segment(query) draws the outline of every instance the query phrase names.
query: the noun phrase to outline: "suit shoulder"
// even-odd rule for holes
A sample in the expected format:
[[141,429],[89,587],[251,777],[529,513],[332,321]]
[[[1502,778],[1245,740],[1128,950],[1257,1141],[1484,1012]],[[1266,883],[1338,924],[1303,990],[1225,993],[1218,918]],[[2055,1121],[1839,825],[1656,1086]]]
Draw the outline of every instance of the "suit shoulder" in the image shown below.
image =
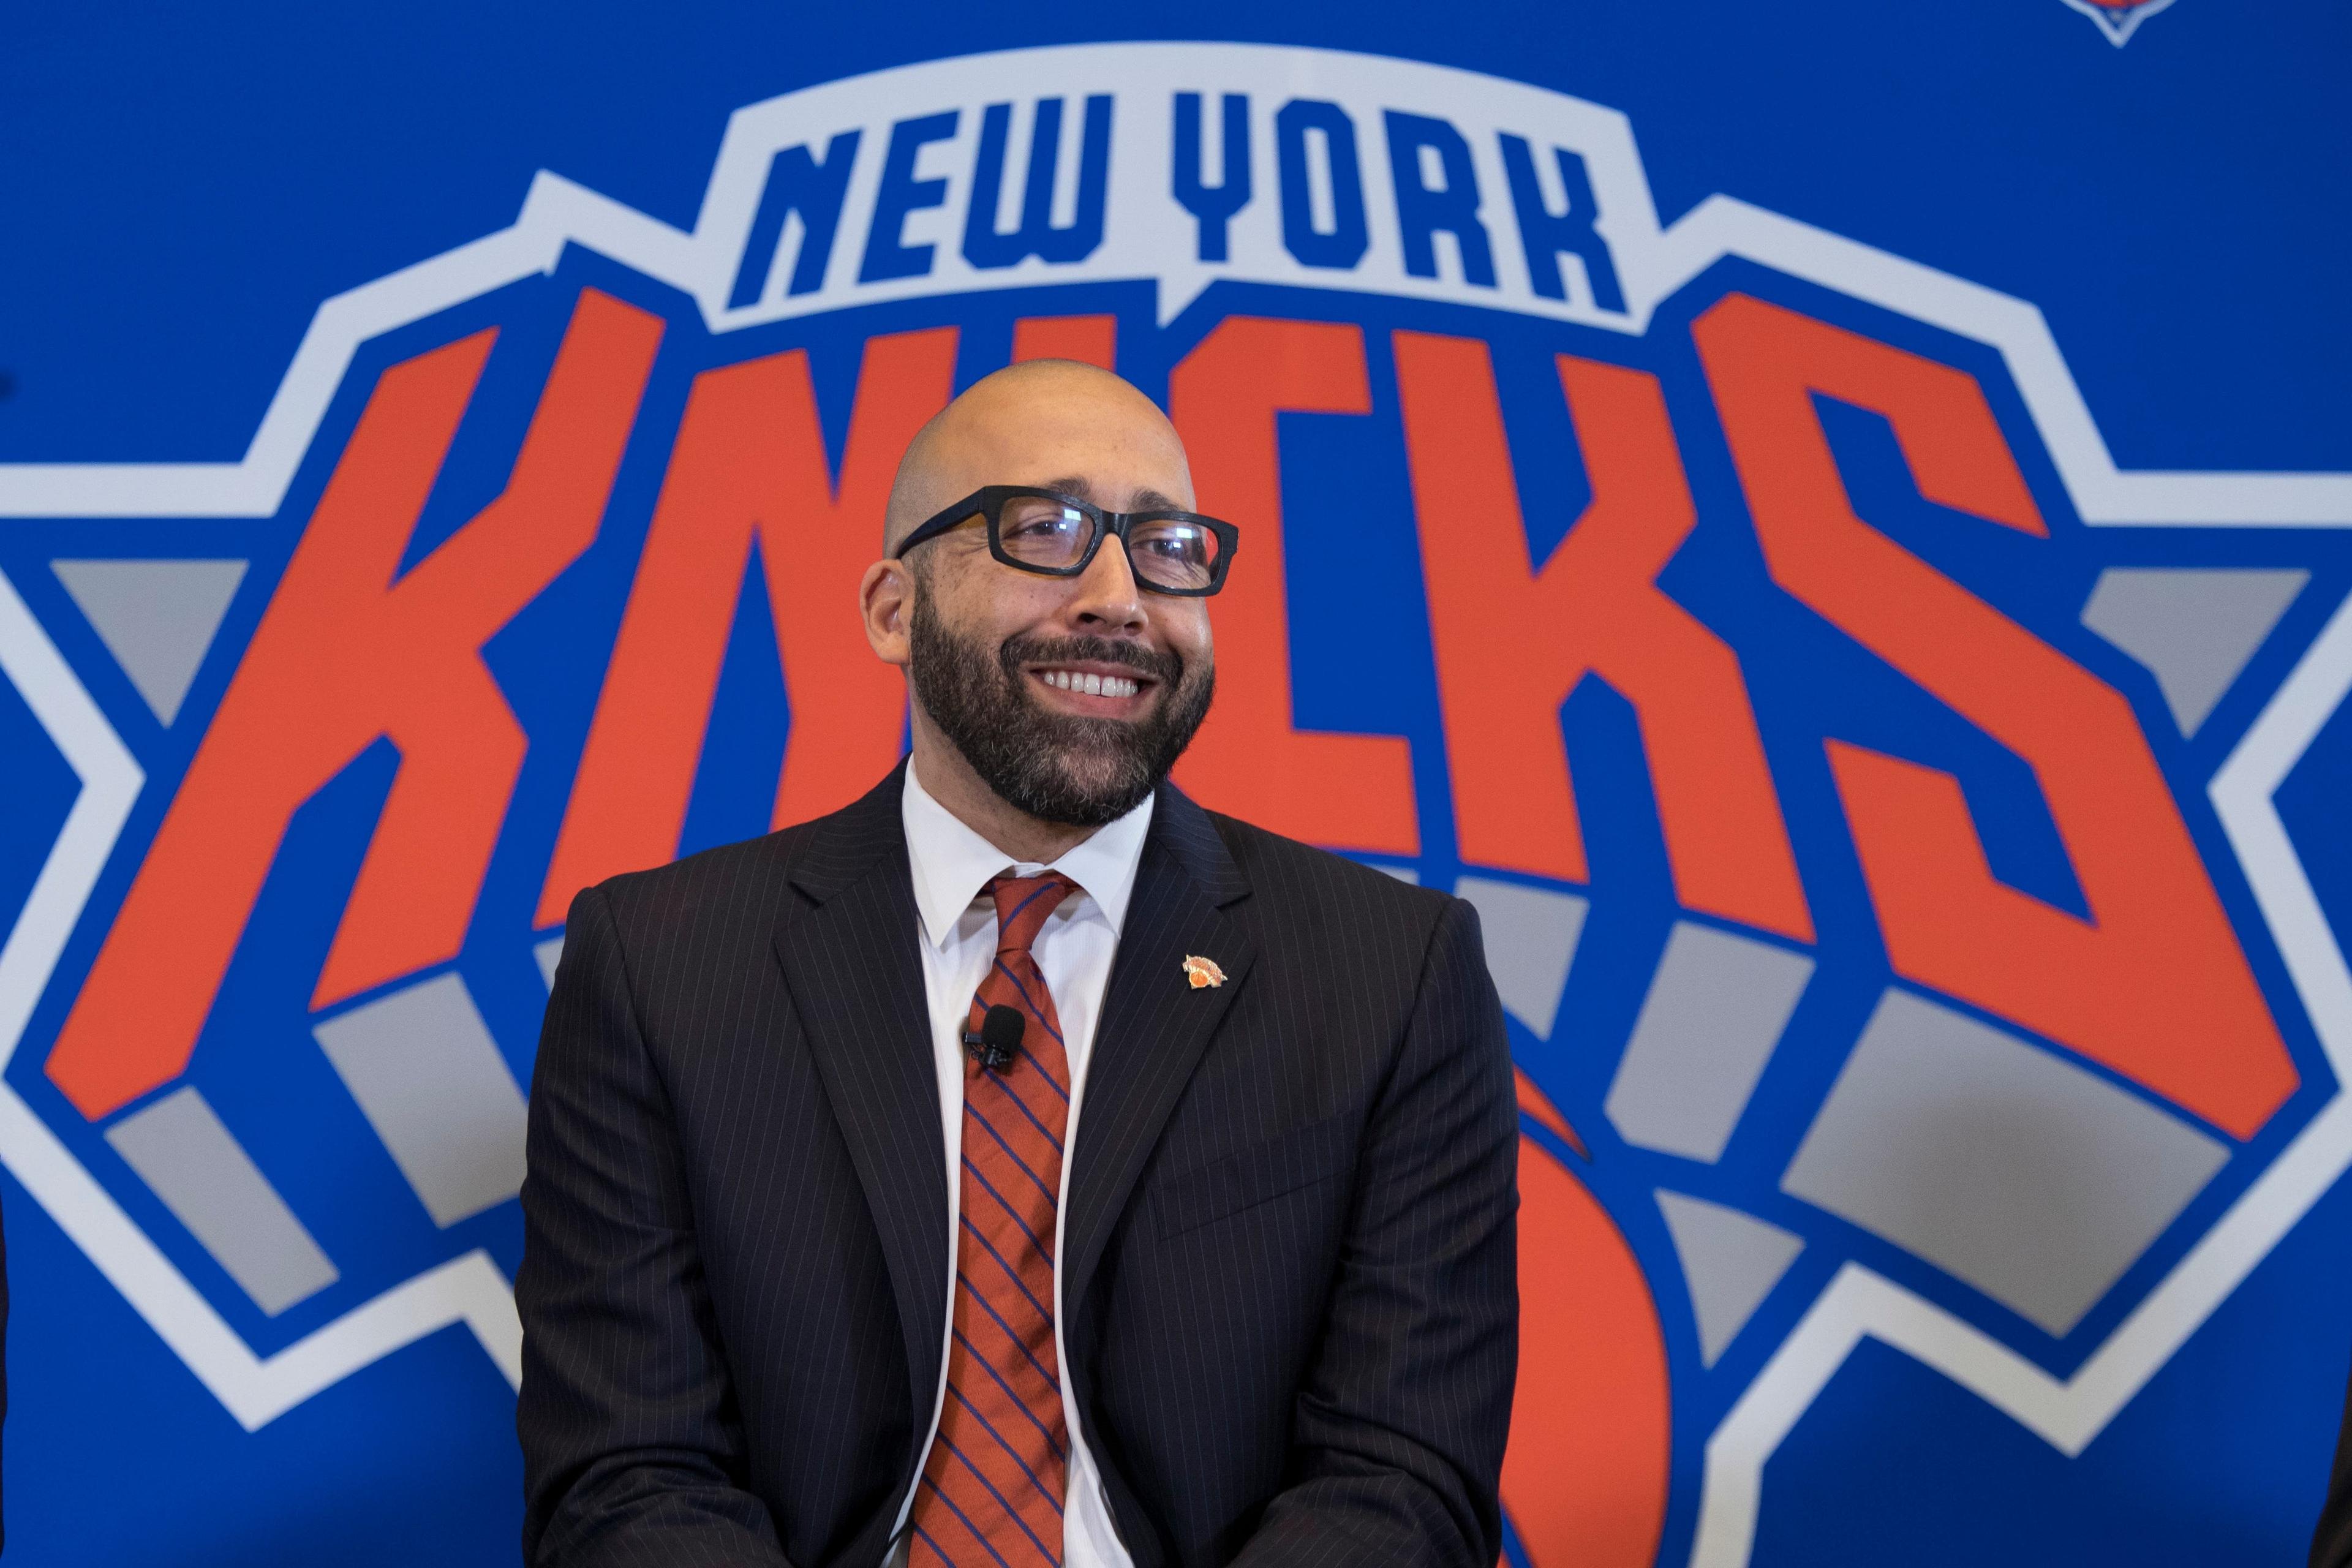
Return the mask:
[[1208,812],[1210,819],[1258,899],[1325,916],[1391,924],[1425,931],[1433,927],[1454,900],[1448,895],[1223,814]]
[[792,873],[806,857],[823,818],[747,840],[712,847],[656,868],[615,875],[593,888],[622,930],[675,923],[698,912],[726,909],[750,912],[748,906],[773,906],[784,897]]

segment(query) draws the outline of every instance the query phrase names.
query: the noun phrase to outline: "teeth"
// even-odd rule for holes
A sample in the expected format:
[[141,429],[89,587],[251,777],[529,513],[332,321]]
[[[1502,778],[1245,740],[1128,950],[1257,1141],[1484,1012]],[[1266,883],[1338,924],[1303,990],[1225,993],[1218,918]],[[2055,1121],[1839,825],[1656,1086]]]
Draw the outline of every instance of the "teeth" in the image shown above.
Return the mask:
[[1132,697],[1139,691],[1139,682],[1131,679],[1076,673],[1062,670],[1041,671],[1041,677],[1045,683],[1057,689],[1085,694],[1120,698]]

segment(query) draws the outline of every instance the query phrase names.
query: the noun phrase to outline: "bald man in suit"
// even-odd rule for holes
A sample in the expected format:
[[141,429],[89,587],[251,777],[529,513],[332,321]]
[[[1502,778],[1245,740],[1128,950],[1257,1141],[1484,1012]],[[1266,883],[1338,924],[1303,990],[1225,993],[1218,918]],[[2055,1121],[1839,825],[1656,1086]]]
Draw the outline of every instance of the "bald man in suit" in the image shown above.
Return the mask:
[[1184,450],[1156,405],[1106,371],[1052,361],[998,373],[962,395],[909,447],[857,606],[873,650],[908,678],[912,755],[858,802],[830,816],[585,890],[573,904],[533,1081],[522,1270],[525,1555],[531,1563],[995,1568],[1400,1563],[1491,1568],[1502,1546],[1497,1489],[1516,1366],[1515,1109],[1507,1047],[1472,908],[1195,805],[1165,780],[1209,707],[1215,671],[1208,603],[1236,565],[1237,529],[1195,512]]

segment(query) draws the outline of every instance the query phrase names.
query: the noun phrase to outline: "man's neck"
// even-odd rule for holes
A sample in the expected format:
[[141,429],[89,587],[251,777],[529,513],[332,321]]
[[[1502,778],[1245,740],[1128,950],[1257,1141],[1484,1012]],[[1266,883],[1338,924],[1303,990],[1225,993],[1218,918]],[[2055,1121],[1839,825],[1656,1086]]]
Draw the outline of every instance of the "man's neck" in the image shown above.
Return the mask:
[[981,778],[953,744],[928,723],[919,710],[912,726],[911,764],[925,792],[959,820],[1018,864],[1048,865],[1093,836],[1098,828],[1045,822],[1010,805]]

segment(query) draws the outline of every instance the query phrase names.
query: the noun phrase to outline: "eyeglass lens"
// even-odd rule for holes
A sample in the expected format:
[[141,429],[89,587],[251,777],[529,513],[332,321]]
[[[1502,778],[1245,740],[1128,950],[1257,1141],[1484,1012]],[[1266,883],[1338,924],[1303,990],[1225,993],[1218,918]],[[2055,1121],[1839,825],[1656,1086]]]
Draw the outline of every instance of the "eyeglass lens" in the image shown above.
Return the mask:
[[1084,511],[1046,497],[1015,496],[1004,500],[998,520],[998,539],[1005,552],[1018,561],[1049,570],[1066,570],[1083,559],[1093,539],[1096,524]]
[[[1085,511],[1049,498],[1023,496],[1006,499],[998,518],[998,538],[1004,552],[1020,563],[1050,571],[1067,570],[1084,559],[1096,533],[1096,523]],[[1180,517],[1141,520],[1130,526],[1126,544],[1131,568],[1140,579],[1158,586],[1180,589],[1203,589],[1212,582],[1220,544],[1216,535],[1201,522]]]

